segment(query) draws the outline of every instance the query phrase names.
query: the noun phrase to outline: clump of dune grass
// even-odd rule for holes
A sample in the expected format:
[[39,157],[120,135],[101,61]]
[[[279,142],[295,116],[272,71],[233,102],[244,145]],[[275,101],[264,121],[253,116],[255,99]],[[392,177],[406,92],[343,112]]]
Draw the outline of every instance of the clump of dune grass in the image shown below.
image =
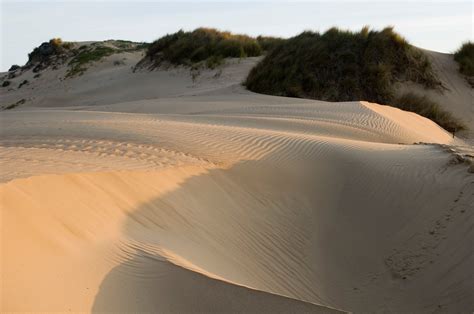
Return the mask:
[[219,64],[223,59],[228,57],[237,58],[260,56],[268,48],[273,47],[276,43],[277,39],[274,40],[270,37],[260,37],[260,40],[249,36],[220,31],[210,28],[199,28],[193,31],[187,32],[181,30],[175,33],[167,35],[157,40],[149,45],[146,56],[156,64],[167,62],[176,65],[184,65],[191,66],[202,61],[208,66],[214,67]]
[[413,47],[390,27],[377,31],[364,27],[360,32],[353,32],[332,28],[322,34],[316,32],[306,31],[297,36],[284,41],[276,45],[266,56],[249,74],[245,83],[248,89],[260,93],[284,96],[309,98],[332,101],[365,100],[382,103],[390,103],[394,96],[393,84],[398,81],[412,81],[429,88],[435,88],[441,84],[433,73],[429,60],[421,51]]
[[425,96],[421,96],[410,92],[394,99],[389,105],[408,111],[416,113],[433,121],[446,130],[450,132],[454,132],[466,130],[467,128],[460,120],[456,118],[449,112],[443,109],[436,103]]
[[463,74],[469,76],[474,76],[474,43],[472,42],[466,42],[455,52],[454,57],[455,61],[457,61],[459,65],[459,71]]

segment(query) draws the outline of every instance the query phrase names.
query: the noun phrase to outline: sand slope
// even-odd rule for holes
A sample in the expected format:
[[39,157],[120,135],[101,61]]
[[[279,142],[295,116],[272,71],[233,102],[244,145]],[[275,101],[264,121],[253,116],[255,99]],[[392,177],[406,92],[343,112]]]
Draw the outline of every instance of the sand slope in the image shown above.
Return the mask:
[[[1,204],[2,251],[1,256],[1,311],[53,311],[258,312],[334,312],[333,308],[353,312],[469,312],[474,306],[473,254],[474,228],[474,180],[469,168],[474,149],[423,117],[389,107],[363,102],[333,103],[259,95],[244,91],[238,84],[246,62],[225,67],[221,80],[205,72],[199,85],[186,85],[190,74],[183,73],[172,89],[180,94],[145,95],[139,99],[97,97],[96,106],[79,96],[77,106],[59,100],[47,108],[27,107],[0,113]],[[165,77],[171,72],[157,72],[149,82],[171,84]]]
[[[65,78],[68,68],[66,64],[56,69],[50,68],[39,73],[39,77],[35,78],[36,73],[31,70],[18,72],[14,78],[8,79],[11,83],[9,87],[0,88],[0,101],[3,106],[14,103],[21,99],[26,99],[25,104],[21,107],[48,107],[95,106],[137,100],[151,99],[208,93],[219,93],[219,90],[234,86],[239,86],[253,66],[259,61],[261,57],[256,57],[241,59],[228,59],[226,66],[212,70],[200,70],[194,72],[194,79],[188,69],[182,67],[150,72],[146,69],[134,69],[143,56],[143,52],[137,51],[119,53],[103,58],[103,60],[86,65],[87,69],[83,75],[70,78]],[[26,79],[29,83],[19,88],[18,87]],[[0,73],[0,78],[8,74]]]
[[422,51],[428,55],[432,63],[433,68],[437,76],[440,80],[443,86],[442,91],[436,90],[432,90],[421,88],[415,84],[403,83],[398,86],[398,92],[413,92],[421,95],[425,95],[433,100],[446,110],[465,123],[469,130],[462,135],[472,141],[474,138],[474,88],[471,87],[464,76],[458,72],[459,67],[452,54],[443,53],[426,50]]

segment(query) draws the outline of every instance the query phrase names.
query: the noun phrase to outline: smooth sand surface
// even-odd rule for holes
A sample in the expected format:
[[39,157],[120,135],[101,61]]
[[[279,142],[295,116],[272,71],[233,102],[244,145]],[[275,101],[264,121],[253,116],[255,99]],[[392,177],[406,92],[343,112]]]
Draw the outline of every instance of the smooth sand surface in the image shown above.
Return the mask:
[[[184,312],[306,313],[355,312],[470,312],[474,306],[473,248],[474,170],[469,155],[474,155],[473,147],[447,133],[436,124],[413,113],[366,102],[334,103],[259,95],[245,91],[239,84],[255,59],[247,59],[216,70],[203,72],[194,82],[188,72],[180,70],[132,73],[129,64],[115,68],[109,59],[81,77],[64,83],[76,93],[24,90],[34,98],[19,109],[0,113],[1,207],[1,311]],[[136,87],[130,80],[133,75],[141,76],[148,87]],[[108,85],[92,94],[92,86],[101,84],[109,76]],[[2,99],[13,99],[12,95],[2,92]]]

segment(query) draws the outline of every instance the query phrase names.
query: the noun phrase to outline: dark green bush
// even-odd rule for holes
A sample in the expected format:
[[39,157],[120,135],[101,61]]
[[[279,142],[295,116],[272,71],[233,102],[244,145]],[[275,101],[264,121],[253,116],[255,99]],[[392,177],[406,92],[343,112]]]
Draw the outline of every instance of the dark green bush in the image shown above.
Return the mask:
[[454,55],[454,59],[458,62],[459,66],[459,71],[463,74],[469,76],[474,76],[474,43],[472,42],[466,42],[456,51]]
[[310,98],[333,101],[366,100],[382,103],[390,103],[394,96],[393,85],[396,81],[413,81],[427,87],[434,88],[440,85],[433,73],[429,60],[422,52],[411,46],[391,28],[386,28],[381,31],[374,31],[364,27],[360,32],[343,31],[336,28],[331,28],[323,34],[309,31],[304,32],[297,36],[276,44],[263,60],[250,72],[245,83],[248,89],[256,92],[275,95]]
[[435,122],[442,127],[448,131],[453,132],[460,131],[468,129],[463,123],[454,117],[451,113],[444,110],[436,103],[431,100],[425,96],[420,96],[416,94],[412,93],[407,93],[397,98],[391,102],[391,106],[392,106],[408,111],[414,112]]
[[[264,50],[257,39],[244,35],[239,35],[208,28],[199,28],[190,32],[185,32],[181,30],[173,34],[169,34],[157,40],[149,45],[147,52],[147,56],[153,61],[158,64],[164,61],[179,65],[191,65],[205,60],[207,64],[217,64],[212,61],[229,57],[239,58],[257,56],[261,55]],[[270,46],[270,38],[266,38],[267,46]]]

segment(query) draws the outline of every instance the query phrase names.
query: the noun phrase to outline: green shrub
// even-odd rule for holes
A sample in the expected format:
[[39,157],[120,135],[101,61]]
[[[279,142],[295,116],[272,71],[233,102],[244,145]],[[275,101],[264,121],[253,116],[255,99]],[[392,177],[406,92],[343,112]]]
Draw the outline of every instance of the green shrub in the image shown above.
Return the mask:
[[474,76],[474,43],[472,42],[466,42],[455,52],[454,57],[455,61],[457,61],[459,65],[459,71],[463,74],[469,76]]
[[382,103],[388,103],[394,98],[393,85],[396,81],[405,80],[412,81],[434,89],[441,84],[433,74],[429,60],[422,52],[411,46],[391,28],[386,28],[381,31],[374,31],[365,26],[360,32],[353,32],[332,28],[322,34],[309,31],[304,32],[297,36],[275,44],[273,48],[261,62],[251,70],[245,83],[248,89],[260,93],[285,96],[310,98],[333,101],[366,100]]
[[245,35],[239,35],[228,32],[224,32],[209,28],[199,28],[190,32],[185,32],[181,30],[173,34],[169,34],[157,40],[149,45],[147,52],[147,56],[156,64],[166,61],[178,65],[190,65],[204,61],[208,64],[214,64],[214,61],[229,57],[239,58],[256,56],[260,56],[264,50],[256,39]]
[[420,96],[413,93],[407,93],[391,101],[391,106],[393,106],[407,111],[414,112],[435,122],[446,130],[452,132],[466,130],[467,128],[464,124],[452,115],[451,113],[444,110],[436,103],[425,96]]

